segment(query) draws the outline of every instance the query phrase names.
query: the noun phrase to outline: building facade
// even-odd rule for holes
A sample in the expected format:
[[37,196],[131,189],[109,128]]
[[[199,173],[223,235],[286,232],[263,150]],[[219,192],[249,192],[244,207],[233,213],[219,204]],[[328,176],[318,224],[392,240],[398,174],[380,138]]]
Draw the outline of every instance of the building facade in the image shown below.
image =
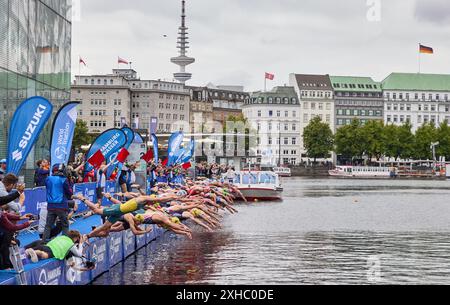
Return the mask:
[[275,87],[272,91],[266,92],[254,92],[246,102],[243,107],[243,113],[257,133],[256,163],[267,165],[294,165],[299,163],[301,159],[300,124],[300,103],[294,87]]
[[204,87],[188,87],[190,94],[190,116],[189,120],[191,133],[195,133],[197,124],[197,131],[201,126],[205,126],[207,122],[213,122],[213,101],[209,97],[208,88]]
[[76,76],[76,80],[72,86],[72,100],[80,102],[78,109],[78,119],[86,121],[89,129],[89,133],[98,134],[109,129],[121,126],[122,117],[126,118],[126,123],[131,127],[131,111],[130,107],[131,93],[127,79],[119,74],[114,73],[109,75]]
[[385,124],[392,124],[401,125],[408,121],[411,123],[413,133],[425,123],[432,123],[438,125],[446,120],[450,123],[450,75],[425,74],[409,73],[392,73],[383,81],[384,111],[384,118]]
[[333,94],[333,88],[331,84],[330,77],[327,75],[317,75],[295,74],[290,74],[290,85],[294,87],[299,97],[300,103],[300,144],[302,157],[306,157],[306,152],[303,145],[303,132],[313,118],[318,117],[324,122],[328,124],[333,132],[335,131],[335,116]]
[[370,120],[375,120],[384,121],[384,116],[383,111],[384,109],[381,83],[375,82],[371,77],[357,77],[331,76],[330,79],[334,90],[335,110],[335,123],[336,129],[349,124],[356,118],[363,124]]
[[188,130],[189,120],[189,106],[190,96],[189,91],[182,84],[157,80],[142,80],[137,77],[136,71],[129,69],[116,69],[112,74],[106,75],[76,76],[76,81],[72,87],[72,99],[80,102],[79,118],[87,122],[90,133],[99,133],[114,127],[121,127],[123,123],[138,129],[150,130],[152,118],[156,118],[156,133],[170,133],[174,130]]
[[242,114],[242,108],[245,102],[250,96],[247,92],[244,92],[244,87],[238,86],[216,86],[209,84],[207,87],[208,95],[213,104],[213,120],[223,125],[224,125],[227,120],[229,116],[238,116]]
[[[47,98],[54,106],[54,115],[60,107],[70,99],[71,61],[71,0],[52,1],[30,0],[1,0],[0,5],[0,107],[1,111],[0,130],[0,158],[6,157],[9,126],[12,117],[19,104],[26,99],[33,96],[41,96]],[[51,124],[47,124],[40,136],[38,141],[26,162],[24,173],[26,182],[32,185],[32,178],[36,160],[49,157],[49,146],[51,135]]]

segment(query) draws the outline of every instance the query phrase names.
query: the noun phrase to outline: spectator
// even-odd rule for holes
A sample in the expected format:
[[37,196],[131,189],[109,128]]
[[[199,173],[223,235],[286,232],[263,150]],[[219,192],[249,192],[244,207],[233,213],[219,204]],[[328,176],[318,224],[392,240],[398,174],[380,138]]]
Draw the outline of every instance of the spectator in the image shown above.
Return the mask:
[[[17,186],[18,180],[17,176],[8,173],[0,183],[0,195],[1,197],[8,196],[13,189],[17,188],[20,194],[24,191],[24,185],[21,185]],[[11,211],[17,214],[20,214],[20,211],[23,204],[24,199],[25,198],[21,199],[19,203],[13,202],[12,201],[8,203],[6,207],[3,207],[3,208]]]
[[35,185],[35,187],[41,187],[45,186],[45,181],[47,177],[48,177],[50,173],[49,168],[49,163],[48,161],[44,159],[45,160],[40,160],[35,164],[37,164],[37,168],[35,171],[34,179]]
[[48,177],[45,182],[47,194],[47,216],[46,223],[43,235],[43,241],[49,240],[52,227],[54,226],[57,218],[61,223],[63,235],[67,235],[69,231],[69,223],[68,219],[69,209],[68,201],[72,199],[73,193],[71,185],[68,178],[64,175],[65,168],[63,164],[55,164],[52,169],[53,176]]
[[[30,222],[28,221],[22,224],[17,225],[15,222],[22,220],[30,220],[34,217],[32,215],[28,214],[23,217],[14,214],[10,214],[5,212],[0,212],[0,270],[10,269],[14,268],[9,258],[10,254],[9,252],[9,248],[16,232],[17,231],[24,229],[30,226]],[[23,192],[20,196],[24,196]]]
[[0,181],[2,181],[4,177],[7,173],[6,170],[7,172],[7,161],[6,159],[2,159],[1,161],[0,159]]

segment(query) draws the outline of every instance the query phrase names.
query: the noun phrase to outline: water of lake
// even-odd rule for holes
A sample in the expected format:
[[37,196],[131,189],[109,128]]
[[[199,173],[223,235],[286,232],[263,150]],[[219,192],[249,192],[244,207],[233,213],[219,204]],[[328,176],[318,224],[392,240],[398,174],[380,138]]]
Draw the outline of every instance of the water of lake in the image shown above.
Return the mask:
[[199,229],[192,241],[168,235],[164,239],[141,250],[96,280],[93,284],[144,284],[255,284],[259,285],[272,284],[450,284],[450,181],[404,180],[365,180],[286,178],[283,182],[284,189],[284,202],[254,203],[238,206],[239,214],[225,216],[222,230],[214,233],[206,233]]

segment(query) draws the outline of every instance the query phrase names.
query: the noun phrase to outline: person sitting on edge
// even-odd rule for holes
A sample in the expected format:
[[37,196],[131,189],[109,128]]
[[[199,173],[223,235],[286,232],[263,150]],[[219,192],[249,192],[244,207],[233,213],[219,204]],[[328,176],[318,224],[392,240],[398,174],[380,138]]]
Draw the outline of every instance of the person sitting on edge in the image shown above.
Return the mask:
[[68,232],[67,236],[64,235],[56,237],[47,243],[41,240],[36,241],[25,247],[25,254],[30,258],[33,263],[36,263],[40,260],[44,260],[54,258],[58,260],[63,260],[72,255],[76,257],[83,258],[83,251],[84,239],[79,232],[73,230]]

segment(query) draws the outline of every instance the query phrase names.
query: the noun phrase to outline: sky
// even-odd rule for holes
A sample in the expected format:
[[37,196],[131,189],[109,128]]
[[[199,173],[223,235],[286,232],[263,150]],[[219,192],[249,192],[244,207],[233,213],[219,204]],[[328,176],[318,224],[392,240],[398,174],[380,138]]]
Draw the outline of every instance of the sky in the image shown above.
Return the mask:
[[[243,85],[247,91],[263,90],[265,72],[275,73],[275,81],[268,81],[268,88],[289,83],[289,73],[369,76],[380,82],[392,72],[408,72],[417,73],[419,69],[418,43],[433,47],[435,55],[421,55],[421,73],[439,73],[450,74],[450,7],[447,0],[187,0],[187,21],[191,47],[187,56],[196,57],[196,63],[186,69],[193,74],[193,79],[187,84],[201,86],[211,83],[218,85]],[[88,66],[80,68],[81,74],[109,74],[117,65],[118,56],[133,62],[133,67],[142,79],[159,79],[171,81],[178,67],[170,62],[171,57],[177,56],[176,43],[181,11],[181,0],[78,0],[77,14],[72,23],[72,74],[79,74],[79,55],[85,60]]]

